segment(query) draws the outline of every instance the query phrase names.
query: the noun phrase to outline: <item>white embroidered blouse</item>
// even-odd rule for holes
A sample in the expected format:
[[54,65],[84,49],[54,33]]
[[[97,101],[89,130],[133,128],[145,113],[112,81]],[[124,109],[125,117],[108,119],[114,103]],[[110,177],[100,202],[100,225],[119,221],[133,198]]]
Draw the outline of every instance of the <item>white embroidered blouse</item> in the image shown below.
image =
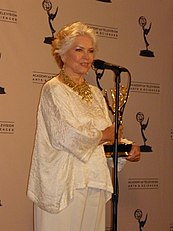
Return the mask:
[[56,76],[43,86],[38,111],[36,135],[29,180],[28,189],[27,194],[31,200],[44,210],[51,213],[57,213],[68,205],[74,194],[74,190],[80,188],[91,187],[105,190],[107,200],[110,199],[113,188],[109,170],[103,147],[103,145],[98,145],[101,138],[101,131],[112,124],[109,117],[106,102],[100,91],[97,87],[90,85],[93,97],[92,101],[88,103],[80,98],[81,97],[68,86],[59,81]]

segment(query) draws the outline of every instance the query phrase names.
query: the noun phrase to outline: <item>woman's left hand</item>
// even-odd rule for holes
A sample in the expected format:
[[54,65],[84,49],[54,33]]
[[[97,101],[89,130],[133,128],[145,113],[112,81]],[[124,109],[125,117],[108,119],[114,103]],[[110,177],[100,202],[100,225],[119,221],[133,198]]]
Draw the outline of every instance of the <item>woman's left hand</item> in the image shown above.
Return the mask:
[[132,148],[130,152],[128,153],[128,157],[126,157],[126,160],[133,162],[136,162],[140,160],[141,155],[140,151],[140,147],[136,144],[132,144]]

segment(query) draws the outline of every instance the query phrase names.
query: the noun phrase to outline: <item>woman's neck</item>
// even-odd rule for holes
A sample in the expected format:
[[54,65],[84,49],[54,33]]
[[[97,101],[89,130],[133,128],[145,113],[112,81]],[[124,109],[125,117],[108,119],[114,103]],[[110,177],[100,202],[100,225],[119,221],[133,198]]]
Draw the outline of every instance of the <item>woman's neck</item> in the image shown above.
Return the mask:
[[63,70],[65,75],[66,75],[75,83],[79,85],[83,83],[84,81],[84,77],[83,76],[76,73],[73,73],[65,69]]

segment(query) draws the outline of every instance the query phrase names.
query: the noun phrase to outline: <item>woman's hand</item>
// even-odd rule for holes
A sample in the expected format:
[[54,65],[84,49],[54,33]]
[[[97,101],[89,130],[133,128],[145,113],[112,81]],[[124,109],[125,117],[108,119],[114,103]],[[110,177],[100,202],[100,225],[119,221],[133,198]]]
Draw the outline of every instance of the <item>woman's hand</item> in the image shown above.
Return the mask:
[[[112,125],[108,127],[104,130],[102,132],[102,138],[99,143],[100,144],[107,142],[110,142],[112,144],[114,143],[115,137],[115,123],[112,124]],[[120,143],[122,137],[123,131],[123,127],[124,126],[120,125],[118,131],[118,143]]]
[[140,147],[138,145],[134,144],[132,144],[132,148],[130,152],[128,153],[128,157],[126,157],[126,160],[133,162],[136,162],[140,160],[141,155],[140,151]]
[[119,125],[118,134],[118,143],[121,143],[121,140],[123,136],[123,125]]

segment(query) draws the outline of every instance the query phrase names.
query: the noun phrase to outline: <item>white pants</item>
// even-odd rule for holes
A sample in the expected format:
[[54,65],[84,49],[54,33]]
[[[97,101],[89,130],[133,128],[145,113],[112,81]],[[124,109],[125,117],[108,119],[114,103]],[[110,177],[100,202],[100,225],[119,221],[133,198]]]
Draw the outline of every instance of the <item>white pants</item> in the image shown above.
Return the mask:
[[105,231],[105,195],[103,190],[91,189],[90,187],[85,189],[75,190],[74,200],[69,204],[69,206],[57,214],[52,214],[40,209],[36,205],[35,208],[34,218],[35,220],[34,224],[35,230],[33,231]]

